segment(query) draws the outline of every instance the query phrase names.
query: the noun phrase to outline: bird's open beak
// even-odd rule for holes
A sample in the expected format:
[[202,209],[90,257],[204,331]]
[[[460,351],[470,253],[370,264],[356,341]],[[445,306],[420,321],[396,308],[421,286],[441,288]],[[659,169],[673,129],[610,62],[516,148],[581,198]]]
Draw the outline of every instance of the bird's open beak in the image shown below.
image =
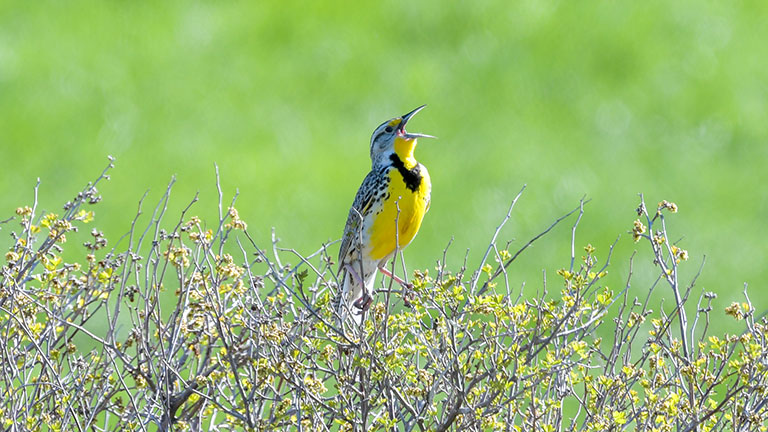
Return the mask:
[[402,116],[402,121],[399,126],[399,132],[406,138],[413,139],[421,137],[430,138],[437,138],[430,135],[418,133],[409,133],[405,131],[405,127],[411,117],[412,117],[421,110],[427,106],[423,105]]

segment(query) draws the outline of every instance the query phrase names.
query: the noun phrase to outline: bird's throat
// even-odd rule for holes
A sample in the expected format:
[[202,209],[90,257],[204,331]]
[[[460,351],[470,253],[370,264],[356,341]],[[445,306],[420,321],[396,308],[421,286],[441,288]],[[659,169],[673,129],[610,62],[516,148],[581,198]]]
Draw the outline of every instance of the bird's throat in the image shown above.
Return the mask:
[[416,138],[406,138],[398,136],[394,141],[394,149],[397,156],[405,168],[410,170],[417,165],[417,162],[413,155],[417,142]]

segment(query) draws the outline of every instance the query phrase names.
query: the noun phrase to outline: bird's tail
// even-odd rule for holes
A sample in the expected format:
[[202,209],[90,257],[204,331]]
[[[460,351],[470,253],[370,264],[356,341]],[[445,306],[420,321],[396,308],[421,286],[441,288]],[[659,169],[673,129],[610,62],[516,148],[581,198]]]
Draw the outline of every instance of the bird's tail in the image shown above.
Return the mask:
[[[343,280],[341,288],[334,302],[334,307],[340,317],[342,324],[350,314],[357,325],[360,323],[362,318],[361,309],[354,304],[363,296],[363,288],[355,276],[349,271],[343,268]],[[375,280],[376,270],[369,275],[364,276],[363,279],[367,293],[371,295]]]

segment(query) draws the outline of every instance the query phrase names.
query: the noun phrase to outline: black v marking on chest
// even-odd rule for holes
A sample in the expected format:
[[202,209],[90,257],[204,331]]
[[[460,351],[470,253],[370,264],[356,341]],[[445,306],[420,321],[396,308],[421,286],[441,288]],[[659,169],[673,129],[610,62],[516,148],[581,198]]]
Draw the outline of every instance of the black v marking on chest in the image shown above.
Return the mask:
[[393,164],[391,165],[396,168],[401,175],[408,189],[414,192],[418,190],[423,178],[420,172],[420,165],[416,164],[413,168],[407,170],[402,160],[394,153],[389,156]]

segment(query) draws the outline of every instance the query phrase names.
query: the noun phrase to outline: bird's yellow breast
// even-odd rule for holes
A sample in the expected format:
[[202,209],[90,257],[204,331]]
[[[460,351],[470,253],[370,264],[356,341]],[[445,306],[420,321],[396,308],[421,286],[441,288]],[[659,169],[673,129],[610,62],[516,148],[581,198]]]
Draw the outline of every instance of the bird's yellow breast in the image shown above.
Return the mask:
[[417,166],[419,179],[417,184],[413,177],[403,177],[403,170],[393,166],[386,172],[389,178],[387,194],[389,196],[381,201],[381,207],[375,212],[373,222],[369,231],[370,241],[369,258],[379,260],[391,255],[397,248],[401,249],[411,242],[420,228],[423,218],[429,207],[431,188],[430,178],[427,169],[411,158],[407,158],[402,165],[410,172]]

